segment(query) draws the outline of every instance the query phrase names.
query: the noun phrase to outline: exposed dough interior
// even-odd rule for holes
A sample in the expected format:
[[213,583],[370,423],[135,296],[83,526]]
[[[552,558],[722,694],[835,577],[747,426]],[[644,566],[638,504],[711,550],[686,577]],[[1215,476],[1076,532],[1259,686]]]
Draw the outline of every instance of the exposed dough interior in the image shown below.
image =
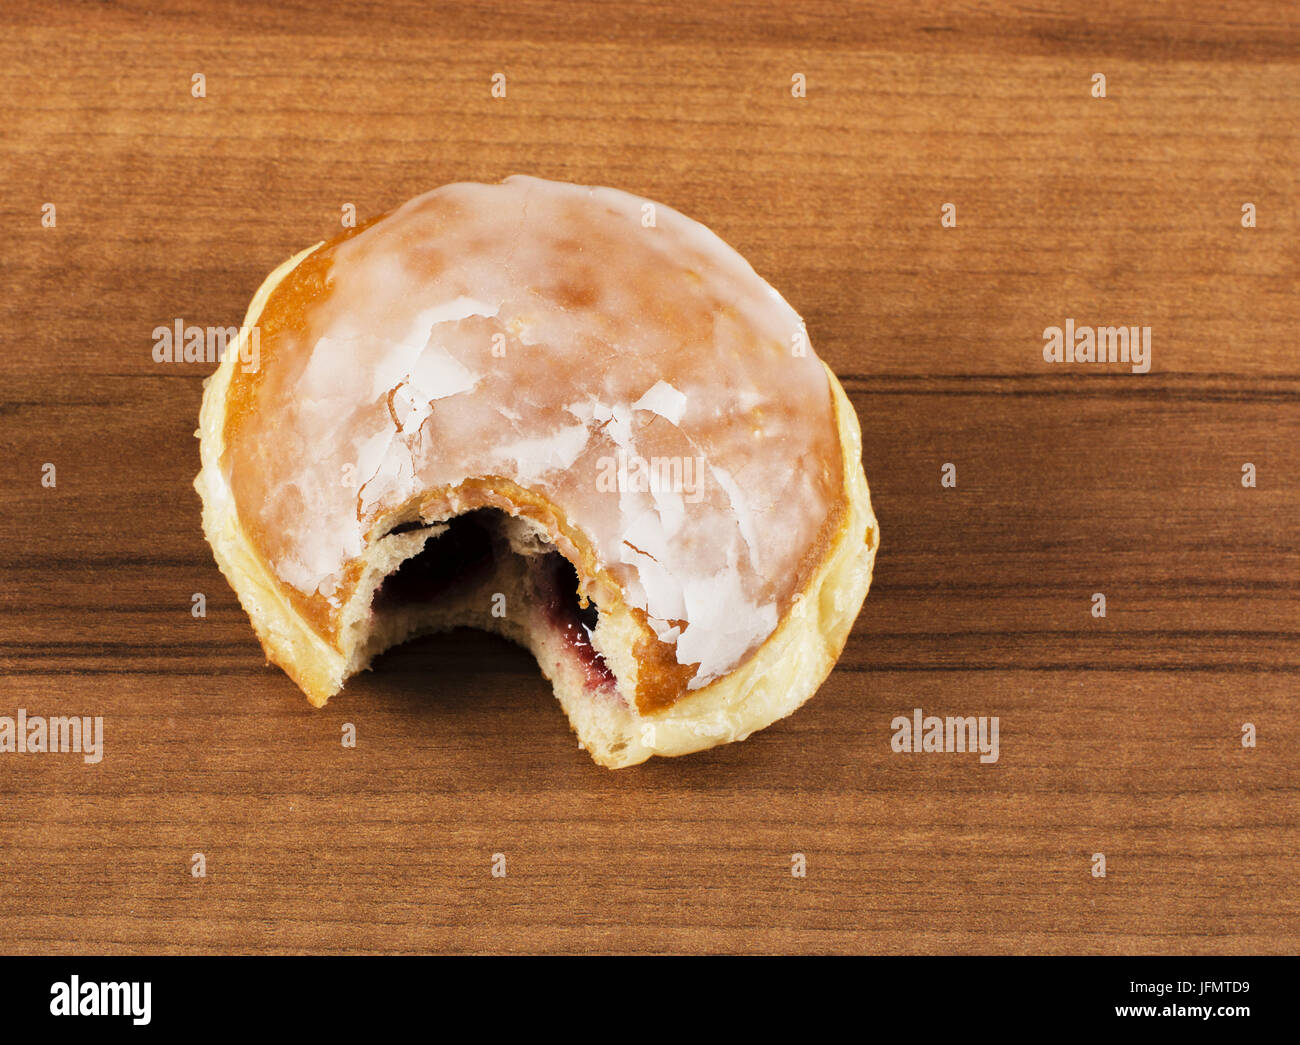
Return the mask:
[[630,678],[620,680],[610,663],[629,665],[630,652],[617,649],[620,630],[615,614],[603,613],[578,593],[578,576],[573,566],[547,539],[545,531],[528,519],[484,507],[435,524],[416,519],[395,525],[367,554],[368,569],[347,627],[345,647],[352,650],[347,675],[366,669],[379,654],[414,637],[468,626],[500,635],[530,650],[570,719],[578,719],[617,747],[632,718]]

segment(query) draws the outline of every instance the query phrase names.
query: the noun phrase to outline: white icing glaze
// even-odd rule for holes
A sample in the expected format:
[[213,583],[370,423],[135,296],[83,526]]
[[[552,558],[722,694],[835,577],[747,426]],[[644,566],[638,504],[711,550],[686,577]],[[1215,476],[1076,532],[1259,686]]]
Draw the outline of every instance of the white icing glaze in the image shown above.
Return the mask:
[[686,396],[667,382],[660,380],[653,386],[634,404],[632,408],[652,411],[675,425],[679,424],[685,412],[687,404]]
[[772,632],[793,593],[796,574],[839,492],[838,445],[826,375],[815,355],[791,352],[802,320],[738,255],[705,227],[660,204],[654,228],[642,227],[643,199],[625,193],[516,176],[499,185],[455,184],[421,196],[332,249],[328,286],[298,323],[276,334],[256,396],[256,419],[236,429],[226,463],[242,518],[255,520],[269,564],[282,582],[339,606],[343,575],[377,516],[432,488],[453,487],[472,477],[502,476],[544,494],[582,531],[630,605],[644,610],[660,642],[675,643],[678,662],[699,665],[689,687],[695,689],[733,669]]

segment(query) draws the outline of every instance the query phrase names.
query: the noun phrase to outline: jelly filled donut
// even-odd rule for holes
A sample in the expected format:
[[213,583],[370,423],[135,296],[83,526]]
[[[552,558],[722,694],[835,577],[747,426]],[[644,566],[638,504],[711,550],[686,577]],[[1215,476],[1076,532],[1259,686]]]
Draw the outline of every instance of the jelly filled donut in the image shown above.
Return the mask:
[[290,259],[269,276],[252,300],[238,343],[206,383],[200,425],[203,530],[267,653],[319,707],[384,650],[414,635],[468,625],[500,633],[532,651],[585,749],[603,766],[619,767],[739,740],[789,714],[813,694],[835,664],[868,590],[879,537],[862,465],[859,422],[837,378],[813,352],[799,316],[730,246],[681,213],[620,191],[514,176],[500,184],[449,184]]

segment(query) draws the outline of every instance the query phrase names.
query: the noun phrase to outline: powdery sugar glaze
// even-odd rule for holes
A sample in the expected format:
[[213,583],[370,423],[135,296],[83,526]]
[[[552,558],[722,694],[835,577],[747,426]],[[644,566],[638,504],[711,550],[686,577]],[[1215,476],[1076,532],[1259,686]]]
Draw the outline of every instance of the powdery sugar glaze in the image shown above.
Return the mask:
[[296,271],[273,294],[263,315],[263,369],[251,378],[236,372],[224,463],[238,509],[274,572],[300,603],[318,602],[336,612],[346,596],[350,565],[360,556],[375,523],[427,491],[487,478],[507,478],[557,506],[586,538],[598,564],[684,665],[697,665],[690,689],[732,671],[772,633],[810,567],[809,560],[841,495],[842,474],[828,377],[811,349],[801,354],[799,316],[738,254],[703,226],[666,207],[622,192],[515,176],[498,185],[455,183],[414,199],[375,224],[314,254],[325,275],[323,287],[295,287]]

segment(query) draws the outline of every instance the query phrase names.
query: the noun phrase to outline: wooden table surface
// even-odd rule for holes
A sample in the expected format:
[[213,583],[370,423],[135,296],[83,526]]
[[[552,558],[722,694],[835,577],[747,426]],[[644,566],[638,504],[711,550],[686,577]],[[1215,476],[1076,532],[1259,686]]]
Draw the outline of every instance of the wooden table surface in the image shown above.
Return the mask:
[[[1296,336],[1300,169],[1300,14],[1292,3],[1183,2],[1138,15],[1130,4],[584,3],[253,5],[141,3],[6,5],[0,15],[0,200],[6,233],[0,325],[0,714],[103,716],[105,756],[0,753],[0,950],[7,952],[1295,952],[1300,946],[1300,605],[1300,355]],[[874,586],[837,669],[805,709],[740,745],[612,773],[589,762],[528,654],[476,632],[429,638],[392,652],[320,712],[262,654],[199,529],[196,420],[207,365],[154,362],[155,326],[236,324],[265,273],[293,252],[337,231],[345,203],[364,219],[449,180],[496,180],[514,172],[620,187],[682,209],[735,245],[806,318],[814,346],[842,378],[863,421],[866,468],[884,536]],[[891,721],[919,706],[928,714],[999,716],[1001,758],[891,751]],[[1152,368],[1044,361],[1044,328],[1079,323],[1151,327]]]

